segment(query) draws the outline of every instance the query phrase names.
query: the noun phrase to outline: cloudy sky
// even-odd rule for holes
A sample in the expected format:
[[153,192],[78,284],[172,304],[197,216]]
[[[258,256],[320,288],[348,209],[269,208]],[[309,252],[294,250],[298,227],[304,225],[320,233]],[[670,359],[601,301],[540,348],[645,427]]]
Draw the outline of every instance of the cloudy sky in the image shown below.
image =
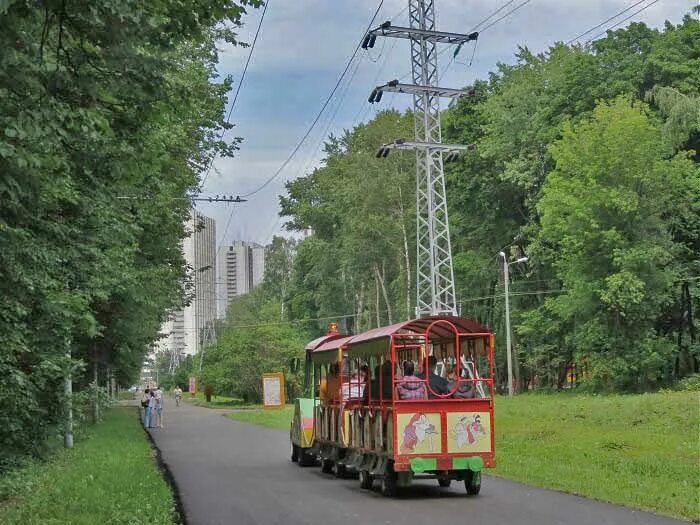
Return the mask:
[[[231,120],[236,126],[229,134],[245,138],[236,158],[217,160],[203,190],[204,195],[248,193],[272,175],[288,157],[311,123],[339,77],[378,5],[378,0],[268,0],[268,7],[257,44]],[[243,205],[199,204],[199,210],[216,220],[218,243],[228,243],[235,239],[265,243],[282,230],[278,213],[278,196],[284,192],[284,182],[308,172],[321,159],[322,138],[371,118],[377,109],[409,107],[412,98],[407,95],[385,96],[381,103],[371,106],[365,101],[373,86],[404,75],[410,70],[408,43],[403,40],[378,39],[374,50],[360,51],[347,76],[312,133],[278,178]],[[568,41],[638,1],[634,0],[532,0],[511,15],[487,30],[480,36],[475,58],[471,67],[466,66],[472,50],[466,47],[440,80],[442,87],[461,87],[487,75],[498,62],[512,62],[518,45],[524,45],[535,51],[542,51],[557,41]],[[468,32],[507,0],[436,0],[439,30]],[[657,28],[667,20],[677,23],[699,0],[657,0],[654,4],[622,25],[639,20]],[[232,75],[236,83],[240,78],[250,48],[222,48],[219,71],[223,75]],[[376,22],[390,20],[397,25],[407,25],[407,0],[385,0]],[[242,40],[251,42],[263,9],[250,10],[240,34]],[[655,0],[646,0],[640,5],[584,37],[583,42]],[[452,53],[444,53],[439,64],[440,72],[447,64]],[[503,13],[522,3],[516,0]]]

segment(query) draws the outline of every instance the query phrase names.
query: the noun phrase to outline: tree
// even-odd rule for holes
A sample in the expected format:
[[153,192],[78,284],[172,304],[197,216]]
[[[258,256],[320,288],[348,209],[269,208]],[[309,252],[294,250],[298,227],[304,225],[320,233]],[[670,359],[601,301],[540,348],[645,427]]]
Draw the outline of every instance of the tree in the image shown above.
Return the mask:
[[0,472],[24,453],[39,454],[70,401],[62,396],[62,382],[69,374],[80,389],[96,375],[101,383],[114,376],[123,386],[133,382],[168,310],[183,303],[184,263],[180,251],[188,205],[185,196],[197,187],[198,177],[215,154],[231,155],[239,141],[223,142],[219,134],[229,126],[224,120],[225,95],[232,80],[215,80],[216,46],[222,39],[233,43],[245,5],[258,5],[258,1],[211,0],[190,4],[160,0],[149,2],[103,0],[69,2],[6,2],[0,9],[0,199],[0,291],[5,299],[0,306],[0,405]]
[[673,360],[673,343],[654,329],[659,312],[671,305],[680,273],[677,257],[679,248],[670,235],[667,218],[680,209],[673,197],[697,177],[697,169],[684,154],[671,157],[662,142],[659,126],[644,105],[619,96],[614,102],[598,104],[590,120],[564,126],[561,139],[552,144],[551,153],[557,166],[547,177],[539,207],[542,225],[537,254],[549,260],[567,293],[548,299],[543,308],[571,327],[571,333],[563,339],[579,356],[590,359],[592,380],[604,388],[620,387],[642,389],[657,385],[670,377]]

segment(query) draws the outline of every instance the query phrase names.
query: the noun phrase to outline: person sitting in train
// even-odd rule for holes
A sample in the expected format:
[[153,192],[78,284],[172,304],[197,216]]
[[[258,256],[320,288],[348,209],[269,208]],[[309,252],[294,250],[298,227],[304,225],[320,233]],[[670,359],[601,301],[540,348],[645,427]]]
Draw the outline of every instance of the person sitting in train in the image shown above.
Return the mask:
[[[428,359],[428,380],[430,388],[429,387],[428,393],[430,398],[434,398],[436,394],[447,395],[450,391],[447,384],[447,380],[434,372],[437,365],[437,358],[432,354]],[[417,375],[421,379],[425,379],[426,377],[424,372]]]
[[319,395],[320,399],[326,402],[331,402],[339,400],[340,386],[339,367],[337,363],[334,363],[330,365],[327,376],[321,379],[319,387]]
[[458,382],[457,379],[454,365],[448,364],[446,367],[446,378],[448,390],[450,392],[454,391],[452,398],[473,398],[474,396],[473,384],[470,382]]
[[366,384],[361,372],[359,373],[356,371],[351,374],[349,381],[342,383],[341,388],[341,396],[343,401],[356,400],[362,400]]
[[403,379],[397,386],[398,397],[402,400],[418,400],[427,398],[426,386],[424,382],[414,375],[415,367],[413,361],[404,361]]

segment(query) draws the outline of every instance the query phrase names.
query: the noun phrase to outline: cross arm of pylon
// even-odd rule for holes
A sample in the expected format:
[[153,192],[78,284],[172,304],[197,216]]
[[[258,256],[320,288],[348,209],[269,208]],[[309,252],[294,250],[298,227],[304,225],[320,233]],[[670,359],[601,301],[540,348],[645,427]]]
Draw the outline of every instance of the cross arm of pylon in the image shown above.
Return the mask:
[[427,94],[430,96],[437,96],[445,98],[458,98],[464,96],[474,96],[475,90],[465,90],[413,84],[405,84],[401,83],[397,80],[393,80],[385,84],[375,87],[371,93],[368,101],[371,103],[380,102],[382,97],[383,92],[392,92],[419,95]]
[[426,41],[433,43],[453,44],[460,45],[475,40],[479,37],[479,32],[473,32],[468,34],[464,34],[398,26],[393,26],[389,20],[367,33],[362,43],[362,48],[365,49],[374,47],[377,36],[400,38],[408,39],[420,37]]
[[402,139],[398,139],[393,142],[382,145],[378,150],[376,154],[377,159],[387,157],[391,149],[410,150],[422,149],[431,152],[442,152],[446,154],[445,159],[448,162],[456,160],[462,151],[473,150],[477,148],[475,144],[464,145],[417,141],[409,141]]

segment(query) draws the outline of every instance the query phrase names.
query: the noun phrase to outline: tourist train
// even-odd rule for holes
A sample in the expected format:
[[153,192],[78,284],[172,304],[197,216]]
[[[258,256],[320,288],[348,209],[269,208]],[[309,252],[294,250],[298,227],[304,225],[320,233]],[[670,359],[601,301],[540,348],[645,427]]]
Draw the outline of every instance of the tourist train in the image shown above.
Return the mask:
[[468,494],[475,495],[480,491],[482,469],[495,467],[493,393],[493,359],[494,337],[491,330],[471,320],[454,316],[429,316],[374,329],[357,335],[340,335],[333,324],[327,334],[306,345],[304,397],[296,399],[290,432],[292,460],[302,466],[320,465],[323,471],[341,477],[357,473],[362,488],[369,489],[378,481],[385,496],[393,496],[414,479],[435,478],[441,487],[448,487],[453,480],[462,481]]

